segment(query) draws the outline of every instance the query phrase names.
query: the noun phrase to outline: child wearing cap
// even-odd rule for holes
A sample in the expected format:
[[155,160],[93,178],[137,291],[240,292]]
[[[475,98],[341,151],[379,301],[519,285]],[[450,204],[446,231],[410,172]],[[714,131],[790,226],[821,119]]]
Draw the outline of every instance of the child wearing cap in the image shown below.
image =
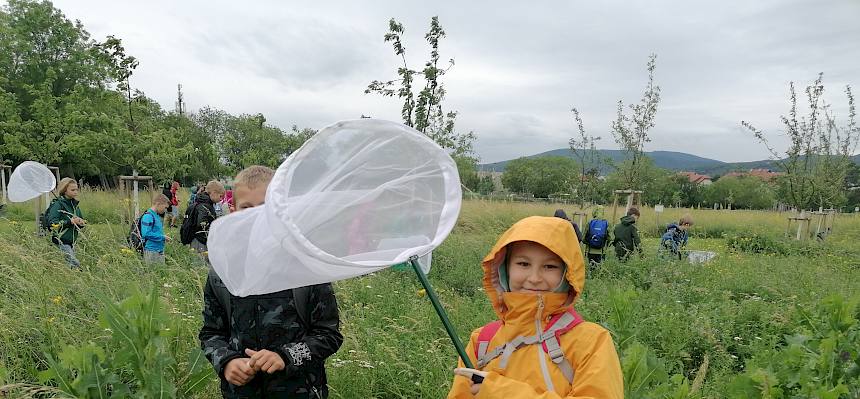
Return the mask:
[[623,379],[619,360],[610,333],[599,325],[585,321],[574,311],[574,304],[584,290],[585,275],[582,254],[568,221],[559,218],[534,216],[520,220],[503,234],[483,261],[483,286],[499,319],[472,332],[466,352],[476,369],[465,368],[461,359],[448,398],[504,398],[508,399],[533,398],[623,398]]
[[[199,334],[202,349],[221,380],[221,390],[224,398],[328,398],[328,389],[324,363],[326,358],[335,353],[344,340],[339,331],[339,317],[336,301],[331,284],[320,284],[261,295],[239,297],[231,295],[220,277],[211,268],[204,289],[203,325]],[[264,204],[268,184],[275,173],[271,169],[263,166],[250,166],[236,176],[234,196],[236,212]]]

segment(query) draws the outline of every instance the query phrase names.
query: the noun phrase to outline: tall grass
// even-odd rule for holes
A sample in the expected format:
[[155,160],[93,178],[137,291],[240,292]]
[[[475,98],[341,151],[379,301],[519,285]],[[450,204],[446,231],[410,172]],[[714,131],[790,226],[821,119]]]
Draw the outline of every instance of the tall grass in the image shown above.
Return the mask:
[[[780,239],[787,215],[767,212],[668,209],[660,217],[661,223],[690,212],[696,221],[690,247],[718,251],[718,258],[704,265],[659,261],[653,254],[657,244],[653,234],[646,235],[647,257],[621,264],[610,258],[603,266],[590,273],[578,309],[585,318],[632,336],[665,362],[668,372],[693,379],[707,356],[709,366],[700,387],[703,397],[725,397],[723,387],[744,368],[745,361],[776,346],[801,322],[797,307],[811,307],[827,294],[858,295],[856,282],[860,280],[860,219],[841,215],[828,242],[807,244],[821,247],[819,256],[809,257],[792,253],[782,256],[729,251],[723,238],[701,238],[706,230],[719,226],[727,231],[758,231]],[[81,197],[83,212],[93,225],[86,229],[77,251],[85,270],[73,271],[66,266],[59,251],[42,238],[36,238],[28,204],[12,206],[0,222],[0,334],[0,383],[37,382],[38,372],[47,368],[45,353],[55,355],[63,345],[105,341],[109,334],[96,322],[103,307],[102,297],[118,302],[133,292],[157,288],[172,315],[182,321],[176,334],[177,359],[184,359],[188,350],[198,345],[196,335],[201,323],[202,291],[206,270],[189,250],[172,242],[167,248],[167,263],[162,266],[144,265],[137,256],[122,250],[127,229],[116,210],[123,199],[113,192],[85,191]],[[388,398],[445,397],[457,356],[414,274],[389,270],[335,284],[345,340],[343,346],[326,364],[333,398]],[[466,201],[454,232],[435,253],[430,277],[463,341],[471,330],[496,318],[481,287],[480,261],[499,235],[520,217],[552,214],[557,205]],[[621,302],[630,309],[624,326],[611,311]],[[653,213],[644,209],[639,228],[657,223]],[[200,397],[217,397],[217,382],[211,381]]]

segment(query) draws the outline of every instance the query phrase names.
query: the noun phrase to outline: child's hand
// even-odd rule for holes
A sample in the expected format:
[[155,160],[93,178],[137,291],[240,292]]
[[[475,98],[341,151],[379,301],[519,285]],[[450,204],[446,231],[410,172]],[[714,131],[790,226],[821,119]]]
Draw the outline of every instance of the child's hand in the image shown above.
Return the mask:
[[235,358],[228,362],[225,367],[224,376],[228,383],[237,386],[242,386],[248,383],[252,379],[256,372],[249,364],[249,358]]
[[274,352],[264,349],[257,351],[249,349],[245,349],[245,352],[250,358],[249,364],[256,372],[261,370],[271,374],[277,371],[285,369],[285,364],[280,355]]
[[453,370],[454,374],[462,376],[470,379],[471,384],[471,388],[470,390],[472,395],[476,395],[479,393],[483,380],[487,376],[487,372],[479,370],[468,368],[457,368]]

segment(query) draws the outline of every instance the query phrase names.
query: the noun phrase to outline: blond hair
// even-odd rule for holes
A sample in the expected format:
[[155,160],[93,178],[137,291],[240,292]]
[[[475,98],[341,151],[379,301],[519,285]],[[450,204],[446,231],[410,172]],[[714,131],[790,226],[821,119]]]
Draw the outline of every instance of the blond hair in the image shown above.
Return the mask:
[[241,186],[250,189],[254,189],[262,185],[267,185],[272,179],[275,172],[270,168],[260,165],[254,165],[244,169],[237,174],[235,178],[234,185],[237,188]]
[[693,221],[692,217],[688,214],[686,214],[682,216],[679,221],[679,224],[684,225],[682,224],[693,225]]
[[72,178],[68,177],[64,177],[66,178],[61,179],[57,186],[59,196],[64,196],[67,191],[69,186],[73,184],[77,186],[77,182]]
[[225,189],[223,185],[219,182],[214,180],[207,182],[205,189],[205,192],[212,194],[213,193],[223,194],[225,193]]
[[160,204],[165,205],[169,205],[170,203],[169,199],[162,193],[157,193],[159,194],[154,195],[152,199],[152,206]]

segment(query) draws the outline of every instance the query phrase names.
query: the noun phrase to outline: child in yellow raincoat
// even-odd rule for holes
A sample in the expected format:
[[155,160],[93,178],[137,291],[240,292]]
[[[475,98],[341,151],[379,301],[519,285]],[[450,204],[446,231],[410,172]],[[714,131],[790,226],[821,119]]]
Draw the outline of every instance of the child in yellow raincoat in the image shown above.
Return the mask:
[[583,291],[585,279],[583,257],[570,223],[560,218],[534,216],[520,220],[504,233],[483,261],[483,285],[499,319],[472,332],[466,351],[477,370],[465,368],[461,359],[448,398],[502,398],[506,399],[595,398],[606,399],[623,398],[623,379],[619,360],[610,333],[599,325],[585,321],[574,311],[574,304]]

